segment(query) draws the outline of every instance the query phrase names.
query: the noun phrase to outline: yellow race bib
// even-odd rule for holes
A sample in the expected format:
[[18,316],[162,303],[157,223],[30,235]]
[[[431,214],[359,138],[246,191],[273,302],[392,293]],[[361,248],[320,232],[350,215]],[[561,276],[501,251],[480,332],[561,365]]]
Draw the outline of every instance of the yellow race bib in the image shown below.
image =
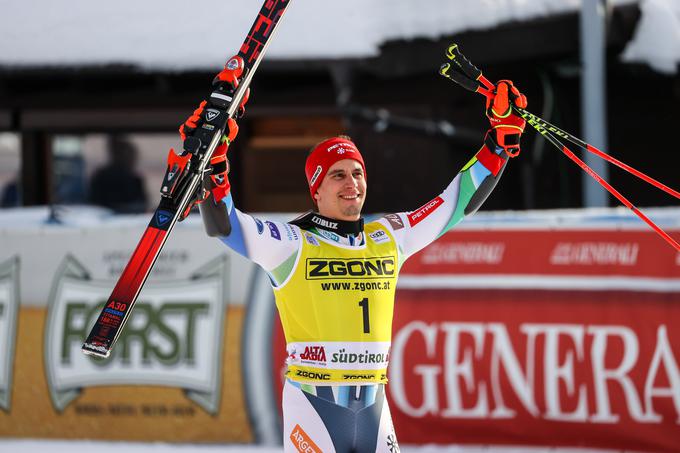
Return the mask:
[[293,271],[287,281],[275,290],[276,301],[287,344],[287,376],[296,381],[318,383],[385,383],[391,338],[394,298],[399,267],[397,247],[394,239],[386,228],[376,221],[365,225],[365,246],[353,247],[333,242],[303,230],[303,244]]

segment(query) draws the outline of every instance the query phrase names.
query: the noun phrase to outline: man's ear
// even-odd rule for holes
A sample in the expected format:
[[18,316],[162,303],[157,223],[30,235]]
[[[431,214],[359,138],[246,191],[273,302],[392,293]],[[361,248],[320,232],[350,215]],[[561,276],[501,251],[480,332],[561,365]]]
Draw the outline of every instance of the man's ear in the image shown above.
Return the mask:
[[319,198],[319,193],[317,192],[315,192],[314,197],[315,200],[318,200]]

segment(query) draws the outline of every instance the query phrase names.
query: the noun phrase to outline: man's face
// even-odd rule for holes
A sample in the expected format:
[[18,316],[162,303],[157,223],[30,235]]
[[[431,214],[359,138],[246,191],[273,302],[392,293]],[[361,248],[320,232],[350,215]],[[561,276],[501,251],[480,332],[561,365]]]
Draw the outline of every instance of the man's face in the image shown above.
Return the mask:
[[352,159],[343,159],[332,165],[326,174],[314,196],[316,200],[320,215],[339,220],[358,220],[365,200],[366,188],[366,182],[363,169],[360,163]]

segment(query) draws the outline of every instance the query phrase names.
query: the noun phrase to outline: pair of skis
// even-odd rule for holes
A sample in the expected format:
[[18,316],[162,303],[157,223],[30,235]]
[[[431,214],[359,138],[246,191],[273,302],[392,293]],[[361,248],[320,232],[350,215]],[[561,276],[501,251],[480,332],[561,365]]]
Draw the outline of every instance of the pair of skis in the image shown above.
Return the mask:
[[[612,157],[595,147],[559,128],[522,108],[518,107],[513,104],[512,109],[523,118],[540,134],[561,151],[593,178],[640,218],[673,247],[680,253],[680,244],[650,219],[591,168],[574,154],[558,137],[565,139],[634,175],[673,196],[680,199],[680,193],[670,188],[656,180]],[[441,75],[457,83],[467,90],[479,93],[487,97],[493,96],[495,87],[460,51],[457,44],[451,44],[446,52],[446,56],[449,61],[443,64],[439,71]]]
[[228,82],[213,81],[213,88],[196,129],[184,139],[182,154],[175,154],[171,149],[168,159],[168,166],[161,190],[161,200],[149,224],[82,347],[84,353],[104,358],[108,357],[130,316],[138,295],[176,222],[185,219],[194,201],[201,191],[203,178],[210,170],[209,162],[213,152],[220,142],[225,131],[228,120],[235,116],[255,72],[261,61],[281,18],[289,4],[289,0],[265,0],[253,24],[236,57],[229,60],[225,67],[236,70],[241,64],[243,70],[236,89]]

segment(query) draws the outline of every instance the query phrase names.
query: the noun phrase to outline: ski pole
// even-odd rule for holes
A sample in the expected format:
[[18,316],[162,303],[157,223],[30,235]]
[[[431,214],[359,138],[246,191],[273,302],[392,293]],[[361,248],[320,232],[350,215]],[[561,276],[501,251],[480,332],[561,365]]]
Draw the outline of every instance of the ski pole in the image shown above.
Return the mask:
[[643,213],[624,196],[606,181],[596,172],[584,162],[580,159],[565,145],[556,138],[551,132],[541,125],[532,121],[526,120],[540,134],[561,151],[601,185],[619,200],[623,205],[627,207],[646,223],[674,248],[680,253],[680,244]]
[[[457,44],[451,44],[446,52],[446,56],[452,63],[444,63],[440,69],[440,74],[454,81],[470,91],[477,92],[490,97],[495,87],[460,51]],[[645,174],[622,162],[581,139],[572,135],[556,126],[524,109],[513,105],[513,109],[526,120],[532,119],[535,123],[539,123],[551,132],[579,146],[641,179],[680,200],[680,193]],[[460,72],[450,72],[453,63]]]
[[620,161],[579,138],[572,135],[556,126],[524,109],[513,105],[514,110],[527,121],[531,120],[545,128],[552,133],[569,141],[581,147],[603,159],[615,165],[676,198],[680,199],[680,193],[658,181]]
[[[525,110],[512,105],[514,109],[539,133],[568,157],[634,213],[680,253],[680,244],[671,237],[636,207],[625,197],[580,159],[566,146],[553,135],[554,132],[606,160],[614,164],[660,189],[680,199],[680,194],[648,176],[617,160],[589,144],[567,133]],[[459,70],[451,72],[452,63],[445,63],[441,66],[439,71],[441,75],[457,83],[470,91],[477,92],[487,97],[492,97],[495,86],[462,54],[456,44],[452,44],[447,50],[446,55]]]

